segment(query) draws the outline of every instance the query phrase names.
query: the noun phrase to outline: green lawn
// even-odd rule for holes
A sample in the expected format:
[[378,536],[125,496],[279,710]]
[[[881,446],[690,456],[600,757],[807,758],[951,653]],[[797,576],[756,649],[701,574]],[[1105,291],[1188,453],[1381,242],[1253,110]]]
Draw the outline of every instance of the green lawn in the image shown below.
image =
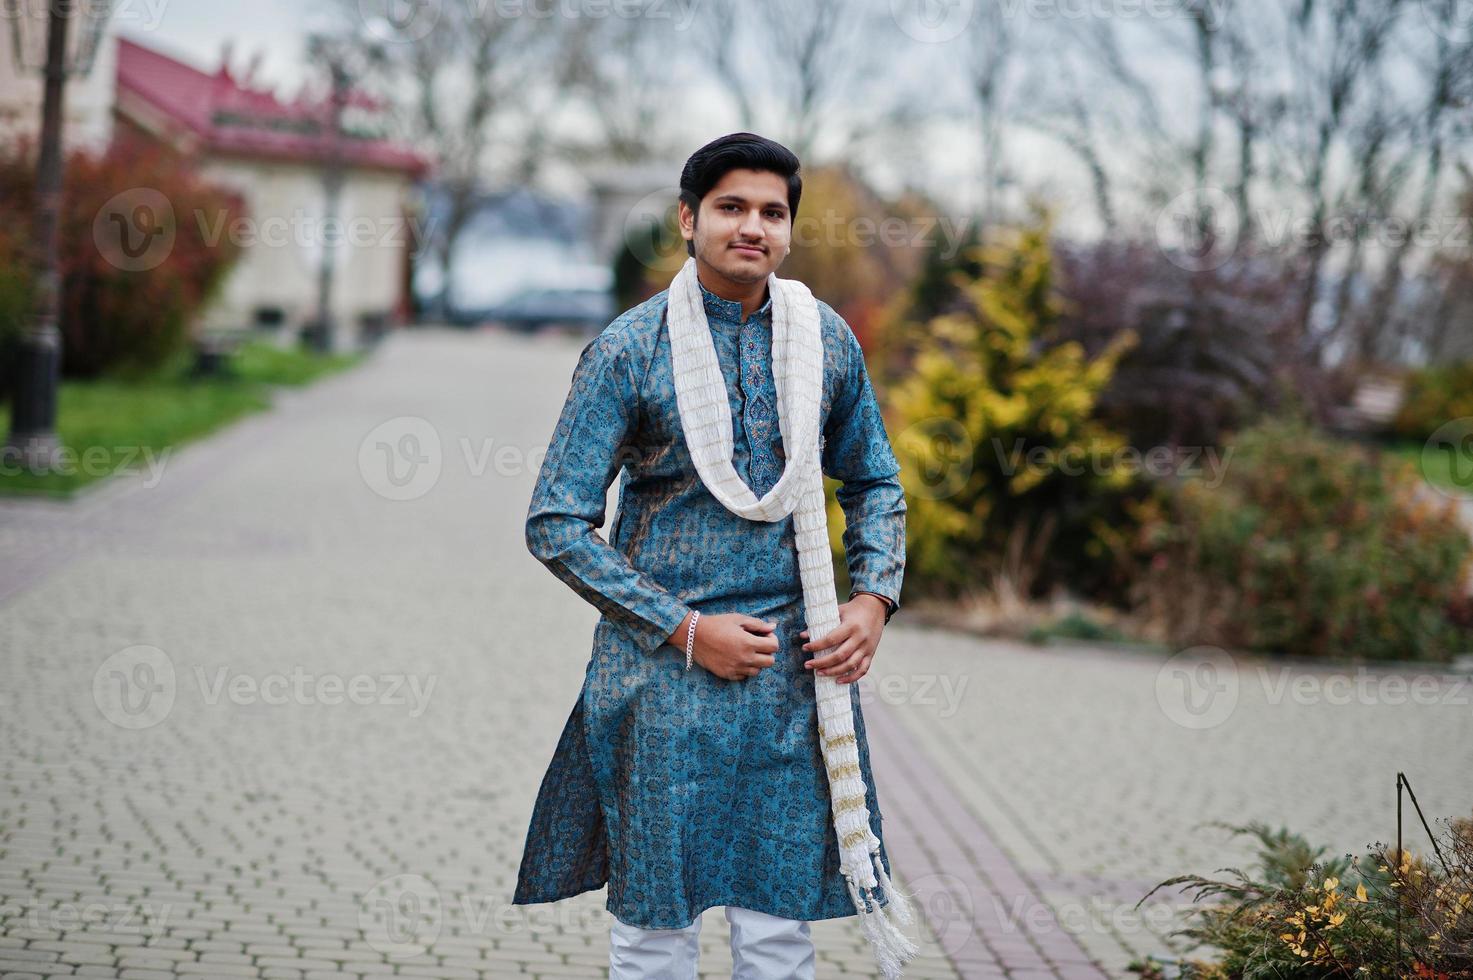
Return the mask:
[[1473,483],[1466,478],[1466,469],[1473,461],[1465,458],[1462,462],[1464,472],[1455,477],[1452,465],[1453,461],[1446,452],[1428,451],[1423,442],[1405,440],[1389,443],[1384,447],[1388,453],[1412,463],[1422,475],[1425,480],[1433,485],[1467,494],[1473,494]]
[[[63,380],[58,395],[58,437],[69,453],[53,472],[42,474],[21,471],[18,467],[0,465],[0,493],[40,494],[67,497],[80,488],[121,470],[147,470],[150,456],[157,461],[181,445],[208,434],[245,415],[270,407],[272,385],[304,385],[319,377],[348,368],[362,359],[362,354],[321,355],[299,350],[280,350],[268,344],[254,343],[242,346],[233,357],[231,378],[199,379],[188,377],[192,355],[185,353],[148,376],[124,380]],[[0,433],[9,433],[9,405],[0,405]]]

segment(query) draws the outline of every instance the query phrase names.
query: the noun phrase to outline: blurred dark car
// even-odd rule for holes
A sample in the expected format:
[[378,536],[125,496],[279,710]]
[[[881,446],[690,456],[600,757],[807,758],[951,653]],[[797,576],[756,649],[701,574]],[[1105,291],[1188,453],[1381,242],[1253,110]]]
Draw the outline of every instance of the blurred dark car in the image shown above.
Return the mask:
[[453,319],[462,324],[492,324],[523,332],[532,332],[550,327],[597,332],[607,326],[615,316],[612,294],[606,290],[566,288],[542,288],[522,291],[491,307],[473,311],[457,311]]

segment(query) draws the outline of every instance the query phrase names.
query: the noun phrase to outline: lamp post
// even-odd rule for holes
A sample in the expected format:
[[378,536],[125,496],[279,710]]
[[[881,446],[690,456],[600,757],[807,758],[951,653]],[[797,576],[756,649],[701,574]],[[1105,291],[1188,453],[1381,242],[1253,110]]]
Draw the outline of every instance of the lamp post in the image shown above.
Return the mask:
[[324,29],[312,30],[308,36],[308,55],[315,62],[325,65],[329,78],[329,95],[327,129],[327,149],[321,173],[324,199],[321,263],[318,270],[317,311],[310,335],[316,348],[325,352],[335,347],[335,320],[332,310],[332,291],[339,244],[337,232],[342,188],[345,180],[345,157],[343,141],[343,116],[354,81],[383,61],[382,47],[369,37],[366,27],[355,33],[337,33]]
[[58,323],[60,276],[58,265],[58,228],[63,185],[62,120],[65,81],[69,75],[84,76],[91,68],[112,6],[107,0],[2,0],[5,16],[10,23],[17,70],[41,71],[44,81],[39,150],[36,174],[36,210],[33,221],[34,307],[31,321],[22,333],[15,367],[17,372],[10,432],[1,454],[8,463],[17,455],[28,469],[41,472],[54,468],[59,444],[55,430],[57,392],[62,346]]

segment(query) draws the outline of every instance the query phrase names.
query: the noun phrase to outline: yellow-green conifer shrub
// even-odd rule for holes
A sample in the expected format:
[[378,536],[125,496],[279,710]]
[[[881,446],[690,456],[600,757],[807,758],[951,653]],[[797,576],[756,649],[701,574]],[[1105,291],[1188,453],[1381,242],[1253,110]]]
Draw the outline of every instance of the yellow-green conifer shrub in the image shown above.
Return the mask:
[[1076,342],[1049,345],[1050,333],[1060,314],[1053,283],[1048,217],[979,248],[981,276],[955,275],[964,303],[923,323],[896,324],[911,346],[909,364],[889,391],[892,443],[901,464],[908,505],[907,588],[953,594],[971,588],[987,588],[1006,575],[1012,588],[1026,595],[1047,566],[1103,554],[1097,533],[1111,497],[1130,487],[1136,477],[1124,439],[1092,418],[1097,399],[1134,335],[1125,332],[1092,360]]

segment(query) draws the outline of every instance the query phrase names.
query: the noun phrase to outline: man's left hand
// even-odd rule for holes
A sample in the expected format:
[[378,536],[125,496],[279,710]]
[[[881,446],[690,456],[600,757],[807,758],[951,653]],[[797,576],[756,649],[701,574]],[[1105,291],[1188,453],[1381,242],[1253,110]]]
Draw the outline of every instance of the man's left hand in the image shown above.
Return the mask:
[[[889,605],[876,595],[861,593],[838,607],[840,624],[821,640],[805,643],[802,648],[805,652],[816,653],[825,652],[804,663],[805,668],[814,669],[842,684],[856,682],[867,673],[880,641]],[[807,639],[808,631],[803,630],[799,635]]]

